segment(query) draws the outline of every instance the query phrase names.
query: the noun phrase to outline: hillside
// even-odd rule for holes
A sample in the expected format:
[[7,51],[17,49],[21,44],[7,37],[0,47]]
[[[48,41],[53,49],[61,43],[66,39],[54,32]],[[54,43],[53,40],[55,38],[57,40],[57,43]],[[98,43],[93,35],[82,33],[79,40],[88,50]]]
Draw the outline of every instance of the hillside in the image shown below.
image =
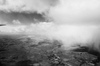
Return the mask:
[[89,52],[88,49],[88,48],[83,47],[73,50],[69,51],[63,50],[61,46],[62,46],[62,43],[60,41],[56,40],[51,40],[53,41],[45,39],[40,41],[39,39],[39,42],[36,38],[36,41],[34,37],[34,39],[28,38],[30,37],[25,37],[21,38],[9,36],[1,36],[0,39],[0,65],[3,66],[99,66],[100,64],[99,56],[93,52]]

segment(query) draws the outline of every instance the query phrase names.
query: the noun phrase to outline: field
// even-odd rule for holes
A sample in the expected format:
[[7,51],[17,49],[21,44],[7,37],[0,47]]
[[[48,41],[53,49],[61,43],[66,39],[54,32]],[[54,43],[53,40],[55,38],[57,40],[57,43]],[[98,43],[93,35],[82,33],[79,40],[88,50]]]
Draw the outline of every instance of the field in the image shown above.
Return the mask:
[[73,50],[63,50],[62,47],[62,43],[60,41],[56,40],[49,40],[45,39],[43,40],[38,40],[34,38],[32,39],[29,37],[19,37],[21,38],[14,36],[15,37],[11,36],[0,36],[0,65],[3,66],[100,66],[100,61],[99,57],[100,57],[98,52],[89,50],[89,49],[85,47],[81,47],[77,49]]

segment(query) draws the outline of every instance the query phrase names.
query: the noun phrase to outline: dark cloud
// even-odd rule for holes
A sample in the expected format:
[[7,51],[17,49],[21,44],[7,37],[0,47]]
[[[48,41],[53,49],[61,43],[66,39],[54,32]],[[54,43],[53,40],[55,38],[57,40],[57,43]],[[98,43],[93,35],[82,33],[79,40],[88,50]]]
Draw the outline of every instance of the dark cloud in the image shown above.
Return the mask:
[[33,23],[44,22],[45,20],[45,18],[43,14],[33,13],[26,13],[22,12],[22,13],[17,12],[13,12],[9,13],[0,11],[0,21],[2,22],[6,22],[10,24],[13,23],[14,20],[18,20],[19,21],[23,24],[28,24]]
[[5,5],[6,4],[6,0],[0,0],[0,5]]

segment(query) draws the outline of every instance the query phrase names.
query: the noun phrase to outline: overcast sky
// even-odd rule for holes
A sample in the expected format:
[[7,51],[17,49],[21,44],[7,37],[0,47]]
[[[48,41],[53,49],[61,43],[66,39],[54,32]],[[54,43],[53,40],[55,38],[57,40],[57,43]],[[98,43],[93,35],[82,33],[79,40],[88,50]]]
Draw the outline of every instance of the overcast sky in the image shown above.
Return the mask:
[[64,23],[68,23],[75,24],[73,23],[78,24],[85,24],[83,23],[88,24],[100,24],[100,0],[60,0],[58,5],[54,7],[51,7],[49,15],[50,16],[55,20],[53,21],[60,23],[60,24],[62,23],[66,24]]
[[[91,24],[89,25],[94,24],[98,24],[96,25],[100,24],[100,1],[98,0],[0,0],[0,22],[3,23],[3,22],[6,23],[10,24],[12,23],[16,24],[17,21],[18,23],[18,24],[25,23],[25,24],[30,23],[38,22],[41,21],[41,22],[45,21],[45,17],[47,17],[53,20],[53,22],[60,24],[66,23],[69,24]],[[19,23],[20,21],[22,23]]]

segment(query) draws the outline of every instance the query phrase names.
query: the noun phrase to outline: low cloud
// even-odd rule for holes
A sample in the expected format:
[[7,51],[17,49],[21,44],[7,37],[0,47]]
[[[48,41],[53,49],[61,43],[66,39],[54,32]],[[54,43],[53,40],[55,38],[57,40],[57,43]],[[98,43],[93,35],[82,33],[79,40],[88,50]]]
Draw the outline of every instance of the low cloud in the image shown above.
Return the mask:
[[9,25],[9,26],[0,27],[0,32],[3,34],[9,34],[13,35],[13,34],[17,35],[15,34],[30,36],[31,38],[35,36],[40,37],[38,36],[52,40],[58,40],[62,41],[63,45],[63,48],[66,49],[66,50],[75,48],[79,46],[85,46],[93,49],[93,48],[98,51],[99,51],[100,47],[99,48],[100,42],[100,35],[99,37],[100,33],[100,26],[98,25],[99,26],[95,25],[66,25],[68,24],[62,25],[64,24],[60,25],[54,24],[53,22],[49,23],[46,22],[42,23],[34,24],[34,23],[30,25],[25,25],[13,26]]
[[12,23],[16,25],[20,25],[22,23],[18,20],[13,20],[13,22]]

